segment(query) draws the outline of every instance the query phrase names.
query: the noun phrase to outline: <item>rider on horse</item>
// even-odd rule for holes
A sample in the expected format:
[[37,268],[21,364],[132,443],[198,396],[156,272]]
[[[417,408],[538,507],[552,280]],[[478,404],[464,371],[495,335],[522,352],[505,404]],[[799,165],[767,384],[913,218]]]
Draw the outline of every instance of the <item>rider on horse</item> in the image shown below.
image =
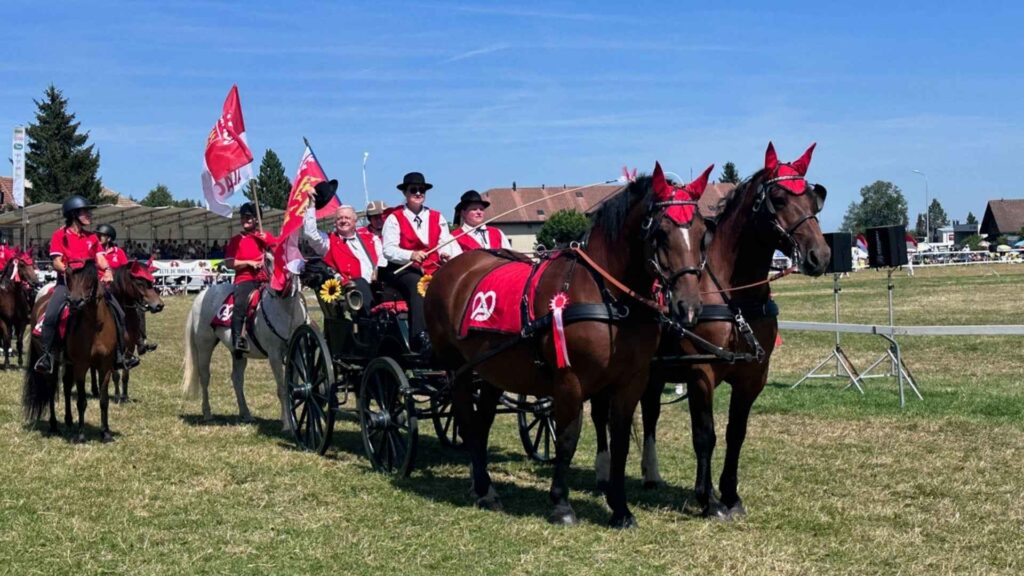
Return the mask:
[[268,279],[264,266],[264,255],[278,241],[274,236],[257,229],[258,208],[253,202],[246,202],[239,210],[242,232],[231,238],[225,250],[226,264],[235,270],[234,285],[234,308],[232,314],[232,335],[236,355],[249,352],[249,345],[244,334],[244,326],[249,299],[252,292]]
[[352,284],[355,290],[360,292],[365,309],[372,308],[372,293],[370,282],[376,280],[378,267],[385,265],[380,238],[367,231],[356,229],[356,214],[353,206],[343,205],[338,207],[335,213],[335,229],[330,233],[325,233],[317,229],[315,211],[307,210],[304,219],[303,234],[314,252],[323,257],[323,262],[340,275],[342,284]]
[[[74,195],[63,202],[62,209],[65,225],[56,229],[51,238],[50,247],[53,268],[57,273],[57,281],[46,309],[41,333],[43,353],[33,368],[38,372],[50,374],[54,368],[52,351],[57,337],[57,327],[63,308],[67,302],[67,270],[77,268],[83,262],[93,258],[102,275],[101,280],[106,284],[113,280],[110,264],[100,249],[99,238],[84,228],[91,224],[91,211],[94,207],[82,196]],[[124,331],[124,312],[109,292],[105,292],[105,299],[113,314],[117,327],[117,358],[116,363],[118,368],[131,368],[138,365],[139,361],[135,356],[124,357],[122,339]]]
[[504,233],[496,227],[483,225],[485,218],[485,210],[491,205],[475,190],[469,190],[462,195],[460,201],[455,207],[454,224],[461,227],[455,231],[453,235],[463,251],[478,249],[512,249],[510,241]]
[[[418,285],[423,276],[432,274],[445,262],[461,253],[461,249],[452,239],[447,223],[442,214],[424,206],[425,194],[433,185],[426,182],[422,173],[412,172],[405,175],[402,183],[396,187],[404,193],[405,204],[387,216],[383,229],[383,255],[388,260],[387,277],[408,303],[409,313],[411,344],[413,350],[422,353],[429,352],[430,344],[424,315],[423,298],[418,291]],[[396,274],[397,269],[410,263],[412,264]],[[442,245],[446,245],[439,250],[433,250]]]
[[[96,227],[96,234],[100,243],[100,252],[106,259],[112,271],[129,263],[129,259],[124,250],[115,244],[117,235],[116,229],[108,224],[102,224]],[[145,313],[141,313],[137,316],[139,325],[135,327],[139,336],[138,353],[142,355],[157,348],[157,344],[148,342],[146,335]]]

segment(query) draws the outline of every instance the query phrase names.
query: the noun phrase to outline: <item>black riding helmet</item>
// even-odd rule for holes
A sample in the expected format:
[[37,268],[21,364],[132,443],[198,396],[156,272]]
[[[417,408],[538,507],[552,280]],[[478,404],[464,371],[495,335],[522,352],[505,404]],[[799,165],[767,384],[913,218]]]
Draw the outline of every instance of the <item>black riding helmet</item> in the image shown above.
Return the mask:
[[95,208],[95,205],[90,204],[85,198],[79,195],[73,195],[63,202],[62,207],[62,213],[66,222],[71,223],[69,222],[77,217],[79,212],[83,210],[91,210]]
[[257,219],[261,214],[261,210],[259,210],[255,204],[251,202],[246,202],[240,207],[239,211],[240,217],[251,216]]
[[95,233],[99,235],[104,235],[108,237],[111,242],[115,241],[117,236],[116,229],[112,226],[108,224],[102,224],[96,227]]

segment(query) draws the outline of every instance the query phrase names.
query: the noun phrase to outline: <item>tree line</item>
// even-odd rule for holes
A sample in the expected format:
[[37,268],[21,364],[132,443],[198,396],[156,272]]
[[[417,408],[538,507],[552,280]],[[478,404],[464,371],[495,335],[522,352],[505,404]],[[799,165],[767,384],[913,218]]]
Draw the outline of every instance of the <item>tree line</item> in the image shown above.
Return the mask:
[[[25,174],[32,187],[26,190],[26,203],[60,203],[73,194],[81,195],[93,204],[110,204],[116,202],[116,196],[103,193],[102,181],[98,174],[100,163],[100,153],[89,141],[89,132],[81,130],[81,124],[70,110],[68,98],[52,83],[44,92],[42,99],[33,101],[36,106],[35,118],[26,128],[28,140],[25,158]],[[279,158],[273,150],[268,148],[263,157],[258,176],[243,189],[245,197],[252,200],[255,188],[262,207],[284,209],[291,189],[291,183]],[[146,207],[199,207],[201,202],[190,199],[176,199],[166,184],[157,183],[141,200],[131,199]]]

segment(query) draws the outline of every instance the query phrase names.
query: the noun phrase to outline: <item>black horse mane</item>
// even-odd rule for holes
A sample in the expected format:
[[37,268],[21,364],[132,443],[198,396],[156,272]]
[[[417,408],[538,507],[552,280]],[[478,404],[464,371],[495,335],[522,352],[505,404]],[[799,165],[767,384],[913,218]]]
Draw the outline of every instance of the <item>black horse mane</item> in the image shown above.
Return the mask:
[[615,241],[623,230],[630,211],[637,202],[644,201],[650,201],[653,189],[651,176],[644,175],[639,177],[606,199],[592,216],[592,228],[600,226],[608,240]]
[[12,283],[11,278],[13,274],[15,267],[18,266],[18,258],[10,258],[0,273],[0,289],[8,290]]
[[742,200],[746,194],[747,190],[755,180],[760,179],[766,169],[762,168],[746,179],[741,182],[720,200],[713,209],[714,219],[720,221],[725,214],[731,213]]

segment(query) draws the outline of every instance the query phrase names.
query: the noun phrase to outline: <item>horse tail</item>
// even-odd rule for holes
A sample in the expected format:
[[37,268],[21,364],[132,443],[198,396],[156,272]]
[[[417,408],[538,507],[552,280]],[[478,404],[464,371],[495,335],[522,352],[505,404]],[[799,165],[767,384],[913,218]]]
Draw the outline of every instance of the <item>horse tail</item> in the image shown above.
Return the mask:
[[25,371],[23,386],[22,402],[23,414],[26,421],[35,421],[41,418],[45,410],[53,400],[57,392],[57,379],[55,375],[46,375],[37,373],[34,369],[35,364],[42,354],[39,345],[34,342],[30,344],[29,361]]
[[197,398],[200,388],[199,374],[195,368],[197,352],[194,340],[194,333],[196,329],[196,324],[202,315],[196,311],[201,309],[202,295],[199,296],[188,313],[185,324],[184,335],[184,364],[182,384],[182,394],[188,398]]

